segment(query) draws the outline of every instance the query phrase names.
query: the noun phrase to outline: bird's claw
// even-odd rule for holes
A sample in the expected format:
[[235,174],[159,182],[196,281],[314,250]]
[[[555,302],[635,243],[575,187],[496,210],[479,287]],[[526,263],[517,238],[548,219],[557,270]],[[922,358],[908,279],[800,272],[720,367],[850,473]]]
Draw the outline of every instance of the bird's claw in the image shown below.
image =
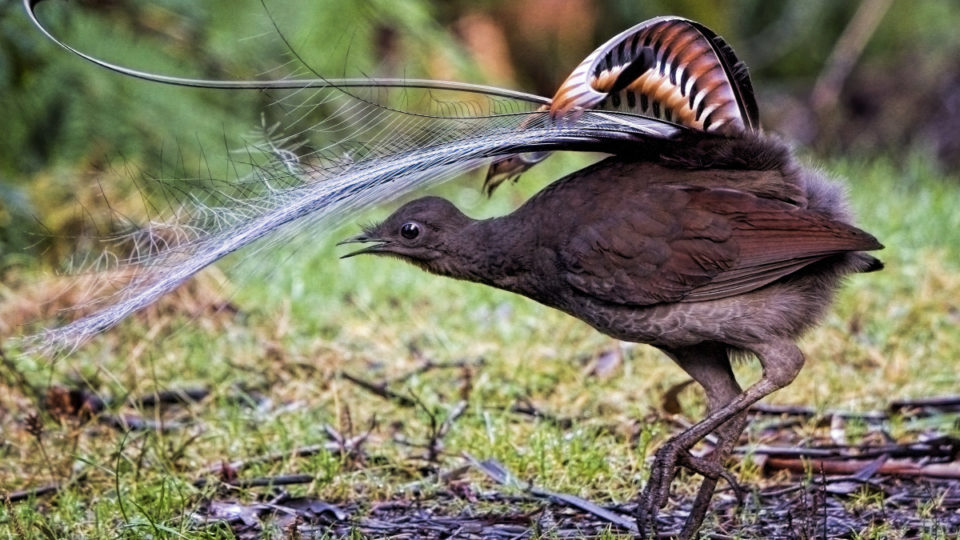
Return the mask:
[[691,471],[711,479],[723,478],[731,487],[739,503],[743,502],[743,490],[731,473],[724,468],[722,464],[712,459],[695,457],[686,450],[679,450],[677,446],[667,443],[656,452],[649,479],[641,496],[637,511],[637,524],[640,537],[655,536],[657,532],[657,516],[660,509],[669,501],[670,487],[679,467],[683,467]]
[[644,538],[649,534],[656,535],[657,529],[656,519],[660,509],[666,504],[669,498],[670,486],[676,474],[681,454],[673,445],[667,443],[656,452],[654,462],[651,468],[649,479],[641,495],[637,511],[637,524],[640,537]]
[[707,478],[714,479],[722,478],[727,482],[733,491],[738,503],[742,505],[744,498],[744,492],[738,482],[730,472],[724,468],[723,464],[715,460],[695,457],[688,452],[684,452],[678,455],[678,464],[683,467]]

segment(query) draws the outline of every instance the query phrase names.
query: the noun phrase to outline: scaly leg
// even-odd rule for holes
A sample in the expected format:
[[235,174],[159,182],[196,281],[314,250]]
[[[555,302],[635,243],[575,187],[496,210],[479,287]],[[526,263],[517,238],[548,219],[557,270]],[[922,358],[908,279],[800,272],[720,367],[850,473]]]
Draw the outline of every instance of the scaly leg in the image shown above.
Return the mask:
[[[763,370],[760,380],[722,405],[718,405],[703,420],[666,442],[656,453],[649,480],[641,496],[638,520],[641,535],[650,530],[649,525],[655,523],[656,514],[668,499],[670,486],[678,466],[682,465],[713,480],[712,485],[705,482],[698,494],[694,509],[683,530],[684,538],[692,536],[699,527],[699,522],[695,523],[698,513],[701,521],[706,508],[698,509],[697,505],[702,499],[706,505],[715,486],[717,477],[724,475],[713,460],[692,458],[687,451],[703,437],[729,423],[729,427],[718,431],[725,446],[735,444],[733,432],[738,437],[744,423],[747,408],[767,395],[789,384],[802,367],[804,360],[802,353],[791,341],[781,340],[772,343],[751,346],[750,350],[758,356]],[[710,382],[715,391],[726,384],[714,383],[720,370],[706,368],[710,361],[689,361],[684,369],[692,369],[702,374],[714,373],[710,376],[697,375]],[[713,359],[715,364],[718,356],[705,348],[700,354],[708,353],[703,359]],[[725,395],[732,387],[719,391]]]
[[[726,472],[723,465],[735,446],[747,423],[747,412],[742,412],[718,428],[715,432],[718,439],[718,444],[708,458],[719,468],[716,476],[705,476],[702,482],[680,535],[679,538],[684,539],[692,538],[699,529],[705,517],[711,501],[719,479],[723,475],[721,471]],[[726,478],[737,493],[738,499],[742,496],[740,488],[731,476]]]
[[[742,390],[737,382],[732,370],[726,347],[718,343],[705,343],[690,347],[665,351],[678,365],[703,387],[707,398],[707,412],[710,413],[719,409],[741,394]],[[685,523],[682,536],[690,536],[687,530],[696,531],[702,522],[720,476],[726,476],[733,486],[737,488],[732,476],[723,469],[724,461],[738,438],[744,424],[739,416],[717,428],[715,433],[719,439],[718,445],[709,457],[698,461],[703,465],[709,462],[713,464],[712,470],[706,470],[703,466],[695,467],[704,477],[689,516]],[[640,526],[645,529],[650,528],[656,523],[647,523]],[[687,461],[685,456],[681,456],[681,461]]]

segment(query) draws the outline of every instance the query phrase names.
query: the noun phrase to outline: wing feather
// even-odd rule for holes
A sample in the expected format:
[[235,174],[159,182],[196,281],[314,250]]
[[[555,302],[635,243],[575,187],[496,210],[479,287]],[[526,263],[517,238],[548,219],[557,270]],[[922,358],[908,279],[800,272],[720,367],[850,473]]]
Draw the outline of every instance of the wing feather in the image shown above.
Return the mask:
[[611,217],[573,235],[562,255],[566,282],[581,292],[611,303],[635,305],[713,300],[741,294],[760,288],[827,257],[843,253],[882,248],[874,237],[852,226],[784,202],[762,198],[735,189],[661,185],[648,188],[636,196],[625,196],[620,208],[605,207]]

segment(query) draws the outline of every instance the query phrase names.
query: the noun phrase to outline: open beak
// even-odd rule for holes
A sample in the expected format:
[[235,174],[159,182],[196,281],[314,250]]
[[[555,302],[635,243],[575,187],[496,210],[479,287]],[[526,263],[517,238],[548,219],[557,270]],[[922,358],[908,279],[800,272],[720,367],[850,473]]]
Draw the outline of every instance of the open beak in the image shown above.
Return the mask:
[[369,243],[373,242],[374,244],[353,252],[347,254],[340,257],[342,259],[351,257],[362,254],[375,253],[382,252],[387,245],[385,241],[375,238],[370,237],[367,233],[361,233],[361,234],[351,237],[337,243],[337,246],[355,243]]

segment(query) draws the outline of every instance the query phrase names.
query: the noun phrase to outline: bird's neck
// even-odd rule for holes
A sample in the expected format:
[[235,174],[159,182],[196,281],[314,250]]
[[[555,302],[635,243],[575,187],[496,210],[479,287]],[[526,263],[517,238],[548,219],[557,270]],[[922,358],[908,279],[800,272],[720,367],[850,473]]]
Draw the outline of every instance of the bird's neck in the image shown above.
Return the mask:
[[510,215],[486,220],[473,221],[461,229],[456,249],[435,271],[448,276],[484,284],[529,296],[531,287],[535,285],[533,266],[535,259],[533,243],[528,239],[531,229],[516,225]]

